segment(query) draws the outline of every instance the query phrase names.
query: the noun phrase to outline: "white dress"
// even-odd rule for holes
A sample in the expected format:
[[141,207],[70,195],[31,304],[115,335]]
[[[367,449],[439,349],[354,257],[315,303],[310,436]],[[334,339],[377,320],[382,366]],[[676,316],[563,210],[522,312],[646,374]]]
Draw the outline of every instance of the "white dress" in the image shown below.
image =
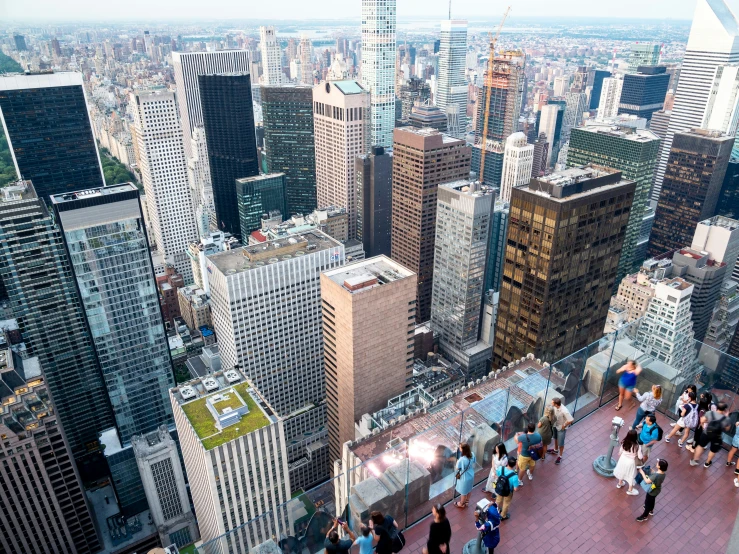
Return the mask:
[[619,459],[613,473],[614,477],[629,484],[629,486],[633,487],[635,483],[636,469],[636,460],[638,449],[630,452],[626,451],[621,446]]
[[492,464],[490,474],[485,487],[485,491],[494,492],[495,485],[497,480],[497,472],[498,468],[502,467],[507,466],[508,460],[507,456],[505,454],[500,460],[496,454],[493,454],[492,459]]

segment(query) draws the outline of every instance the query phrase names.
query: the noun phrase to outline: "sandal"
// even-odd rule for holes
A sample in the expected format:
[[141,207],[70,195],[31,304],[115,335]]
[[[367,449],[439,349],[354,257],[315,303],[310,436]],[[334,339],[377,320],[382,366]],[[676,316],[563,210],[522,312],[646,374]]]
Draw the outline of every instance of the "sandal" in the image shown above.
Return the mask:
[[615,407],[615,410],[618,411],[623,407],[620,405],[619,405]]
[[469,503],[461,504],[459,502],[455,502],[455,506],[458,508],[463,509],[467,507]]

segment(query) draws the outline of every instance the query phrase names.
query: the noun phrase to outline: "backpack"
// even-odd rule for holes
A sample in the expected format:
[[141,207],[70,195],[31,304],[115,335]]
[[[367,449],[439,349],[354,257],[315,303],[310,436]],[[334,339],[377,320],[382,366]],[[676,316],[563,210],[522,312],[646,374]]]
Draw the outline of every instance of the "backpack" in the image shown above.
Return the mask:
[[509,480],[511,476],[516,472],[506,475],[504,467],[501,473],[496,482],[495,489],[495,493],[500,496],[505,497],[510,496],[511,492],[511,488]]
[[655,421],[655,423],[657,426],[657,441],[659,442],[663,440],[663,430]]
[[726,428],[725,421],[727,416],[722,416],[712,419],[708,423],[706,429],[707,434],[713,436],[720,436]]
[[698,412],[697,405],[687,404],[690,406],[691,410],[683,419],[686,428],[694,429],[697,425],[699,420],[698,416]]
[[398,553],[402,550],[406,543],[405,537],[401,531],[393,525],[389,533],[392,542],[391,545],[391,549],[394,554]]

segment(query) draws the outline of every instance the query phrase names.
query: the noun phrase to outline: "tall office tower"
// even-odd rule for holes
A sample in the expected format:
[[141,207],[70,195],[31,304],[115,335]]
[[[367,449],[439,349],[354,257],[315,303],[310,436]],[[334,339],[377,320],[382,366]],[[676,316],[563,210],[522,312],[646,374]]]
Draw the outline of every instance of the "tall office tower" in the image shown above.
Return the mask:
[[531,181],[534,155],[534,146],[527,143],[526,137],[523,132],[518,132],[511,135],[506,139],[500,189],[500,196],[503,201],[510,202],[511,192],[513,188],[526,185]]
[[272,241],[212,255],[206,261],[210,286],[213,321],[223,365],[228,368],[238,364],[279,414],[286,414],[285,429],[289,461],[291,465],[290,482],[294,490],[312,485],[326,478],[329,472],[325,425],[326,421],[324,361],[319,274],[323,271],[344,265],[345,256],[343,245],[318,230],[313,230],[293,237],[294,241]]
[[[325,347],[324,352],[330,461],[340,460],[343,443],[354,440],[356,435],[355,426],[364,414],[371,414],[387,407],[388,400],[402,394],[412,386],[413,362],[413,338],[416,284],[416,275],[401,265],[384,256],[377,256],[321,273],[321,299]],[[369,383],[375,392],[366,394]]]
[[199,538],[198,527],[191,509],[186,486],[186,481],[179,455],[177,445],[166,425],[164,425],[149,433],[132,437],[132,445],[151,516],[159,534],[161,544],[167,545],[174,544],[180,546],[188,545]]
[[417,299],[416,320],[419,324],[429,320],[431,313],[431,301],[433,280],[438,186],[440,184],[469,178],[471,152],[465,141],[452,138],[432,129],[401,128],[395,130],[393,151],[391,254],[393,259],[417,274]]
[[439,185],[438,193],[433,289],[431,307],[431,328],[438,334],[440,349],[449,360],[459,363],[465,373],[471,377],[481,377],[490,371],[491,346],[480,339],[480,322],[485,281],[485,272],[489,243],[490,228],[495,197],[495,189],[465,180]]
[[[521,51],[507,51],[501,53],[494,59],[492,75],[485,71],[483,88],[477,104],[477,122],[475,134],[475,146],[472,153],[472,169],[478,174],[480,181],[496,186],[500,185],[506,138],[517,131],[525,80],[524,76],[525,58]],[[484,175],[480,175],[481,156],[482,148],[486,148]],[[487,134],[485,136],[485,112],[489,105],[489,110]]]
[[723,182],[720,196],[716,211],[717,215],[721,215],[730,218],[739,219],[739,159],[734,158],[729,161],[725,177]]
[[80,477],[72,460],[72,453],[65,441],[65,435],[47,384],[35,358],[21,359],[20,355],[9,349],[0,351],[0,380],[3,384],[0,394],[0,430],[3,440],[0,450],[3,460],[3,469],[0,473],[0,552],[30,554],[42,552],[91,553],[99,552],[102,546],[95,529]]
[[542,132],[534,142],[533,141],[534,151],[532,165],[532,177],[538,177],[544,174],[547,168],[547,162],[549,155],[549,143],[545,133]]
[[681,372],[688,370],[695,360],[695,349],[693,325],[691,318],[691,308],[694,286],[680,277],[660,280],[654,287],[654,295],[649,301],[649,308],[645,313],[638,328],[636,339],[637,347],[647,355],[659,360],[671,367]]
[[51,197],[56,219],[61,229],[81,298],[107,387],[121,441],[127,444],[133,435],[145,433],[172,422],[172,414],[168,401],[168,389],[174,385],[169,349],[163,322],[137,189],[134,185],[128,183]]
[[314,84],[313,65],[312,56],[312,45],[310,39],[306,36],[302,36],[300,42],[300,60],[301,76],[300,80],[302,84],[308,85],[312,87]]
[[510,204],[498,198],[495,202],[492,215],[490,235],[485,273],[485,280],[484,291],[499,291],[502,280],[508,229],[508,223],[510,215]]
[[316,189],[313,103],[312,87],[306,86],[261,86],[264,136],[267,172],[284,172],[287,191],[287,212],[283,214],[284,219],[295,213],[306,214],[310,213],[317,208]]
[[[238,369],[227,369],[181,384],[170,390],[170,398],[201,537],[208,545],[203,547],[203,552],[246,554],[271,538],[273,534],[282,535],[288,530],[278,508],[290,499],[291,485],[285,452],[287,439],[282,417]],[[262,523],[253,526],[245,524],[263,514]],[[218,542],[208,542],[223,536]]]
[[362,0],[361,44],[362,48],[360,73],[363,88],[369,92],[371,97],[371,106],[368,120],[372,145],[387,147],[392,145],[395,116],[395,63],[396,41],[396,0]]
[[[396,117],[396,125],[399,126],[407,125],[413,108],[417,104],[424,104],[431,98],[431,88],[423,78],[412,77],[404,82],[399,88],[397,94],[401,107],[400,117]],[[444,124],[446,129],[446,120]]]
[[285,173],[271,173],[235,180],[236,195],[236,202],[238,206],[241,234],[244,244],[252,232],[260,229],[263,215],[276,211],[281,214],[283,219],[287,218]]
[[436,106],[431,105],[429,101],[415,105],[411,108],[408,123],[411,127],[420,128],[432,128],[444,133],[447,129],[447,115]]
[[724,0],[698,0],[674,98],[674,103],[668,129],[662,143],[651,197],[654,201],[659,199],[671,153],[673,137],[677,132],[685,132],[692,128],[704,127],[703,122],[718,70],[722,66],[739,63],[739,24]]
[[595,70],[593,76],[593,82],[590,94],[589,110],[597,110],[599,106],[603,83],[604,79],[612,76],[611,71],[599,70]]
[[624,83],[622,76],[618,75],[616,76],[603,79],[602,89],[596,118],[602,120],[617,117]]
[[671,111],[660,110],[652,114],[649,124],[649,129],[662,139],[666,137],[670,119]]
[[215,75],[202,75],[198,77],[203,120],[206,136],[216,216],[219,229],[237,236],[241,235],[235,188],[235,179],[259,175],[259,164],[256,145],[250,76],[247,72]]
[[190,263],[186,253],[188,244],[199,237],[193,211],[192,193],[188,177],[182,130],[178,116],[175,94],[165,90],[133,91],[130,102],[134,115],[135,134],[138,142],[140,169],[146,195],[149,200],[147,204],[149,220],[152,227],[157,249],[161,252],[167,264],[172,264],[189,285],[192,281]]
[[198,80],[198,75],[208,75],[224,73],[237,73],[248,72],[250,68],[250,56],[248,50],[224,50],[209,52],[172,52],[172,56],[177,98],[178,102],[186,152],[188,159],[194,156],[192,148],[192,131],[197,127],[204,127]]
[[610,122],[588,122],[585,126],[572,130],[568,152],[567,167],[581,166],[590,163],[606,166],[622,172],[622,178],[637,182],[622,248],[616,278],[616,285],[627,275],[638,271],[643,259],[636,255],[636,248],[639,241],[658,153],[660,139],[652,131],[610,124]]
[[718,67],[712,85],[711,91],[702,122],[701,127],[721,131],[731,136],[736,136],[737,126],[739,122],[739,65],[734,65]]
[[463,138],[466,133],[466,120],[468,89],[466,73],[467,35],[467,20],[443,20],[441,24],[439,59],[439,67],[435,97],[435,104],[447,114],[447,131],[452,137]]
[[618,114],[627,114],[650,120],[653,113],[662,110],[670,79],[670,75],[666,71],[666,66],[639,66],[637,73],[625,74],[619,103]]
[[392,172],[393,158],[392,153],[386,153],[383,147],[373,146],[370,154],[357,156],[355,164],[357,199],[357,240],[362,242],[366,257],[370,258],[381,255],[390,257],[391,247],[392,203]]
[[16,50],[20,52],[21,51],[28,51],[27,46],[24,35],[14,35],[13,38],[15,45]]
[[[606,320],[636,183],[623,179],[620,172],[595,166],[581,168],[573,168],[531,181],[529,187],[513,189],[505,263],[495,335],[493,366],[500,367],[531,352],[544,360],[557,360],[601,338]],[[573,266],[573,258],[581,261]]]
[[687,132],[676,133],[671,141],[670,155],[664,176],[648,250],[649,256],[654,257],[681,248],[690,243],[693,231],[698,223],[714,215],[733,144],[733,138],[716,131],[709,131],[702,129],[694,129]]
[[638,71],[639,66],[652,66],[659,63],[660,49],[660,45],[657,43],[636,43],[631,46],[629,58],[629,71],[633,73]]
[[100,432],[113,425],[113,416],[90,333],[85,322],[83,310],[60,232],[44,202],[38,198],[30,182],[21,182],[13,186],[3,187],[0,201],[0,278],[9,300],[12,315],[17,321],[29,355],[38,357],[49,389],[55,400],[55,409],[64,428],[73,456],[78,459],[96,448]]
[[696,340],[703,341],[708,330],[713,313],[721,294],[724,279],[730,272],[726,264],[711,259],[711,254],[705,251],[699,251],[692,248],[684,247],[674,253],[672,259],[672,275],[681,277],[695,286],[691,302],[691,309],[693,325]]
[[313,110],[315,141],[316,187],[318,209],[334,206],[346,208],[349,215],[349,239],[356,238],[356,198],[355,161],[356,157],[369,151],[369,124],[370,94],[355,81],[335,81],[316,85],[313,89]]
[[543,160],[542,172],[551,167],[552,159],[556,160],[559,149],[559,132],[561,129],[561,122],[563,114],[562,106],[558,104],[548,104],[542,107],[539,126],[540,134],[540,139],[542,133],[545,135],[548,145],[546,156]]
[[260,44],[259,46],[263,71],[262,78],[262,83],[266,85],[279,85],[285,81],[285,77],[282,71],[282,50],[276,36],[276,32],[274,26],[260,26]]
[[104,179],[97,149],[93,135],[83,88],[83,78],[81,73],[64,73],[0,76],[0,115],[17,175],[24,179],[32,181],[38,198],[46,198],[53,194],[67,192],[90,186],[103,186]]
[[198,127],[192,130],[191,149],[193,156],[188,159],[188,176],[194,208],[196,224],[200,236],[206,236],[209,232],[211,216],[215,216],[212,186],[204,127]]
[[587,102],[587,94],[578,92],[567,92],[565,95],[566,106],[562,124],[561,139],[562,144],[569,142],[571,130],[579,126],[583,119],[583,113],[585,110]]
[[554,78],[553,87],[553,97],[560,97],[564,96],[565,91],[569,88],[570,75],[566,75],[564,76],[558,76]]

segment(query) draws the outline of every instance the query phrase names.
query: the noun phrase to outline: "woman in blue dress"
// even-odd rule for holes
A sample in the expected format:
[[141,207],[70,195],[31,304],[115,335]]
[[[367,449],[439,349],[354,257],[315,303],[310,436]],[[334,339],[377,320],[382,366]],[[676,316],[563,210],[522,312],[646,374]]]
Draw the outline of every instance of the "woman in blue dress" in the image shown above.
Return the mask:
[[470,497],[474,482],[474,471],[475,457],[471,450],[470,445],[463,442],[460,446],[461,455],[456,464],[456,491],[461,495],[459,500],[454,504],[459,508],[465,508],[468,506]]
[[[617,370],[617,374],[621,374],[618,384],[619,390],[619,395],[618,404],[615,408],[617,411],[621,409],[624,401],[631,399],[633,391],[636,385],[637,377],[641,372],[642,370],[641,366],[636,364],[634,360],[627,360],[626,364]],[[632,401],[632,408],[636,404]]]

